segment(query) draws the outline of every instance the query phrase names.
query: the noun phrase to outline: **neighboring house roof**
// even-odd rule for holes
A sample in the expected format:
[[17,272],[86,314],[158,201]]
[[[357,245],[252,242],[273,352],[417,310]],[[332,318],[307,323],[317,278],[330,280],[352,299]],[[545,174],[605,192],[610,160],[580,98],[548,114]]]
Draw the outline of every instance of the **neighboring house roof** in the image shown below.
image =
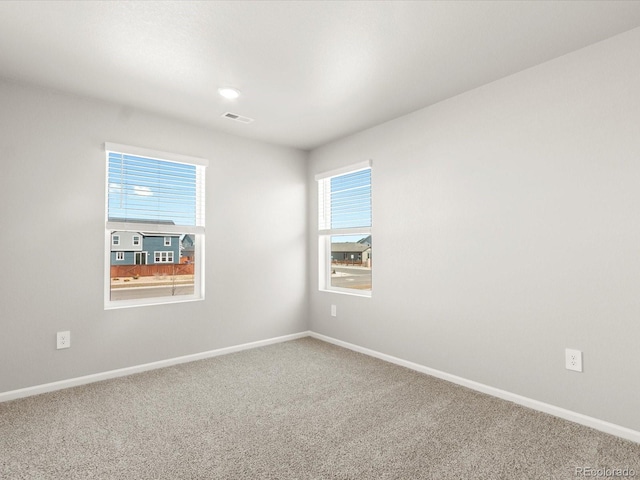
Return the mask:
[[183,237],[182,241],[182,245],[185,249],[189,248],[193,248],[195,241],[191,235],[187,234]]
[[194,255],[195,251],[195,240],[190,234],[186,234],[181,241],[181,255],[189,257]]
[[371,235],[368,236],[358,241],[358,243],[363,244],[365,244],[371,246],[372,242],[371,241]]
[[361,253],[372,248],[368,245],[357,242],[343,242],[339,243],[331,243],[331,252],[348,253]]
[[[132,218],[110,217],[109,222],[128,223],[146,224],[155,225],[175,225],[175,222],[172,220],[159,220],[137,219]],[[137,232],[145,237],[158,236],[179,236],[180,234],[169,233],[147,232]],[[115,231],[111,234],[117,233],[119,231]]]

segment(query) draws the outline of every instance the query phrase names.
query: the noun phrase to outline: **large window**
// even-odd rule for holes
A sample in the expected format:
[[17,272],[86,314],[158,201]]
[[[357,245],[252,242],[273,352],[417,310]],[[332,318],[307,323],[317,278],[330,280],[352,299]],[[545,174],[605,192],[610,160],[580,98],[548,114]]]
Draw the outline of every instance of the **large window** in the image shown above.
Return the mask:
[[155,264],[156,263],[169,263],[173,264],[174,262],[173,252],[169,251],[165,251],[161,252],[156,251],[154,257]]
[[106,169],[105,276],[105,309],[204,299],[204,279],[203,270],[205,227],[204,215],[205,171],[207,161],[203,159],[128,146],[106,143]]
[[370,162],[360,164],[323,174],[317,175],[319,199],[318,223],[319,245],[319,290],[370,296],[372,289],[372,249],[371,166]]

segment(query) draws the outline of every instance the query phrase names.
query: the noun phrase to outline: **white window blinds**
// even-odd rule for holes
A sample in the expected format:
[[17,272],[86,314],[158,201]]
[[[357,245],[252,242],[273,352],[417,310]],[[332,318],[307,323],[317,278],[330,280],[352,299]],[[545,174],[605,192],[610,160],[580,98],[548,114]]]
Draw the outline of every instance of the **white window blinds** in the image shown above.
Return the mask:
[[359,166],[344,174],[327,174],[317,177],[319,190],[319,231],[326,234],[341,232],[345,233],[351,230],[368,231],[372,225],[371,192],[371,168],[369,163],[363,166]]
[[107,143],[105,147],[107,154],[107,173],[108,183],[107,206],[107,228],[114,230],[136,230],[150,232],[179,233],[204,233],[204,189],[206,160],[190,157]]

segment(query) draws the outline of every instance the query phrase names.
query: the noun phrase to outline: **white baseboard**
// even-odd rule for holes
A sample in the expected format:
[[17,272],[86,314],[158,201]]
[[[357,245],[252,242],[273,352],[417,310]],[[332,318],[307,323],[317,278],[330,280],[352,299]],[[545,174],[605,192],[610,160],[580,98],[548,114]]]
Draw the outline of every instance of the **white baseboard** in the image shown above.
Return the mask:
[[434,369],[343,341],[314,332],[310,332],[308,336],[330,343],[426,374],[496,397],[579,424],[613,435],[635,442],[640,444],[640,432],[618,425],[529,398]]
[[204,352],[144,364],[65,380],[0,393],[0,402],[8,401],[72,387],[147,371],[171,366],[237,352],[292,340],[309,336],[310,332],[307,331],[273,338]]

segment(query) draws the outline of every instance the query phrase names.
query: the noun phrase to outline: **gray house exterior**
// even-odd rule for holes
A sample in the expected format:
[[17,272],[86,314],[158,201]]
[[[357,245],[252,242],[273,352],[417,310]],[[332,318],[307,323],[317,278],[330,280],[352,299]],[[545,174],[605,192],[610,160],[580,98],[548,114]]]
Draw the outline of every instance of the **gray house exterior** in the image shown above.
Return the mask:
[[331,243],[331,253],[332,261],[341,263],[344,262],[367,262],[371,257],[371,246],[366,243],[354,242],[344,242],[340,243]]

